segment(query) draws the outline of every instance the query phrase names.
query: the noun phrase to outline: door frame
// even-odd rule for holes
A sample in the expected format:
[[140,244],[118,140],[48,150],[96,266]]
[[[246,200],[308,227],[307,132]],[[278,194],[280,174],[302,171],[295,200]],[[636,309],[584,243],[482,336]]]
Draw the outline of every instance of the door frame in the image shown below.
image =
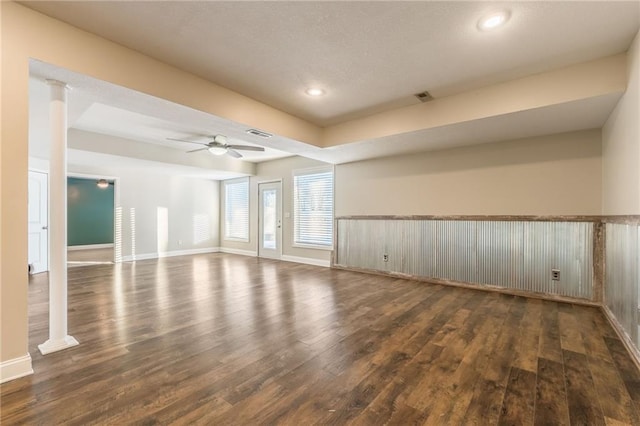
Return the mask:
[[118,243],[115,236],[119,234],[118,229],[122,224],[118,222],[118,217],[117,213],[120,205],[120,181],[119,177],[114,176],[90,174],[70,172],[67,172],[66,177],[78,178],[81,179],[94,180],[105,179],[114,182],[114,209],[113,216],[114,220],[113,224],[114,242],[114,260],[113,258],[114,263],[122,263],[121,248],[119,251],[116,246]]
[[[257,229],[258,233],[257,237],[257,256],[259,257],[273,259],[281,259],[283,255],[283,213],[283,179],[274,179],[257,182],[257,202],[258,206],[257,225]],[[265,256],[261,254],[262,222],[262,212],[263,208],[261,203],[260,190],[261,185],[266,184],[273,184],[275,183],[279,184],[279,200],[277,200],[280,214],[279,221],[280,219],[280,226],[277,230],[276,242],[279,240],[279,243],[277,256]]]

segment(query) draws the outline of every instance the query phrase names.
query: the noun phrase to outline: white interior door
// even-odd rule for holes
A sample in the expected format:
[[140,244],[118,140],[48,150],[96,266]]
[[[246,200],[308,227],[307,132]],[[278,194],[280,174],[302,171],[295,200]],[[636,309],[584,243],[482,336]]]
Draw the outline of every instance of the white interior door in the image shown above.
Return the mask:
[[48,270],[48,174],[40,172],[29,171],[28,186],[28,262],[32,268],[32,273],[36,273],[43,272]]
[[272,182],[268,183],[259,183],[259,244],[258,253],[260,257],[264,257],[280,259],[282,252],[282,223],[281,192],[281,182]]

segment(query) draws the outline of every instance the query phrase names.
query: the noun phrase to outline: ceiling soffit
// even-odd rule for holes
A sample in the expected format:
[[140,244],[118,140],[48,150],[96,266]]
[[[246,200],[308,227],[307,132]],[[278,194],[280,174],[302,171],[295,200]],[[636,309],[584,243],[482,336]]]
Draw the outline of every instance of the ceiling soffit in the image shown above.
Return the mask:
[[381,113],[368,117],[325,128],[322,135],[322,147],[334,146],[445,126],[533,109],[547,107],[610,94],[622,94],[626,88],[627,71],[626,66],[626,55],[620,54],[598,60],[531,76],[420,104]]

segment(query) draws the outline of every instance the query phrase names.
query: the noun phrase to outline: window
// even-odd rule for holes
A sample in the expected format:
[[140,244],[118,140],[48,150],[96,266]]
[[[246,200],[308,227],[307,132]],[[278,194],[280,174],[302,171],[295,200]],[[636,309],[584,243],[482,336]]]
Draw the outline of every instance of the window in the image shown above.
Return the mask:
[[333,234],[333,169],[324,169],[304,170],[294,171],[294,245],[328,248],[332,248]]
[[234,240],[249,241],[249,182],[246,177],[241,180],[228,181],[224,183],[225,193],[225,208],[224,213],[225,217],[224,238],[228,240]]

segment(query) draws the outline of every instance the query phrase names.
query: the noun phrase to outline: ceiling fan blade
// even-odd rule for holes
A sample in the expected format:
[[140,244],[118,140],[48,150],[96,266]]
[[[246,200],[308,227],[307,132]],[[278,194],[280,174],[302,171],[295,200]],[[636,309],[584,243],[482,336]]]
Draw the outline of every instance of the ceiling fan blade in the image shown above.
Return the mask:
[[254,151],[265,151],[265,148],[261,147],[254,146],[240,145],[227,145],[228,147],[229,148],[241,150]]
[[189,151],[186,152],[188,153],[196,152],[201,151],[209,149],[207,148],[209,147],[206,147],[202,148]]
[[173,138],[167,137],[166,139],[168,140],[175,141],[191,143],[202,145],[207,145],[210,143],[206,142],[200,142],[192,141],[184,139]]
[[231,157],[238,158],[242,158],[243,156],[238,152],[230,148],[227,149],[227,154],[231,156]]

